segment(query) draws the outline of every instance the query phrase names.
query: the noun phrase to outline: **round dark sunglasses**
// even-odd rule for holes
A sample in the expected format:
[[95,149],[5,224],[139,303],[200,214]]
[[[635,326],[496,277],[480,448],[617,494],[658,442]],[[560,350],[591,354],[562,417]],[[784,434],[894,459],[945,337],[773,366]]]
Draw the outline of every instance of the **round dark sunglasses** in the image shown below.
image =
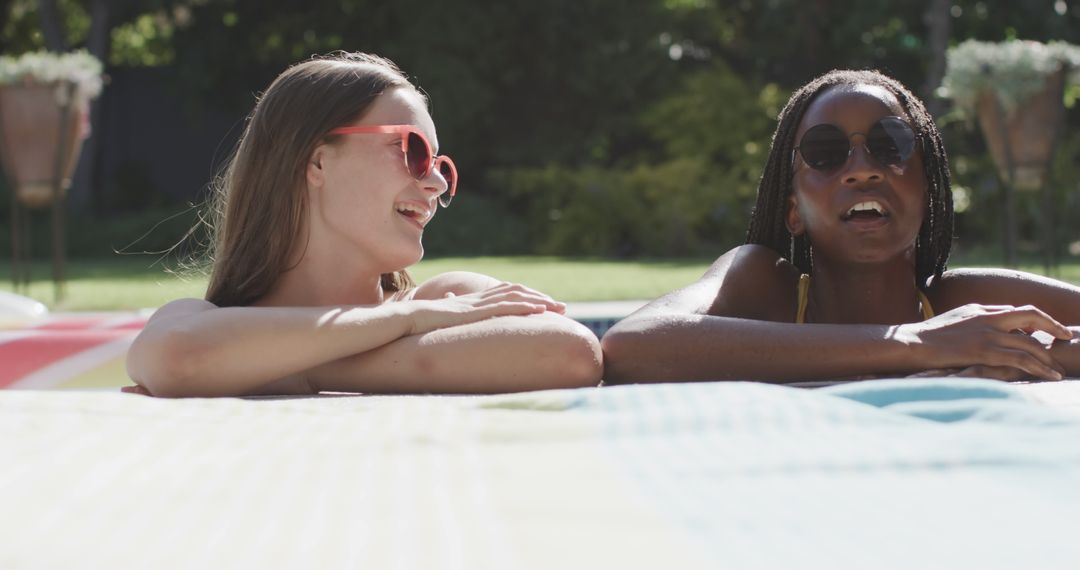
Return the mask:
[[830,124],[822,124],[816,125],[807,130],[792,155],[793,162],[797,152],[808,166],[819,171],[834,171],[846,164],[854,149],[850,138],[857,134],[861,134],[865,137],[864,147],[866,151],[875,161],[884,166],[899,166],[911,158],[915,148],[915,132],[907,122],[898,117],[885,117],[875,123],[867,133],[856,133],[847,134],[837,126]]
[[412,125],[369,125],[367,126],[341,127],[332,130],[327,134],[334,135],[361,134],[399,134],[401,138],[401,149],[404,155],[405,165],[412,176],[418,180],[426,178],[436,169],[447,183],[447,190],[439,196],[438,201],[444,207],[448,207],[456,193],[458,178],[456,166],[448,156],[442,155],[435,156],[429,141],[418,128]]

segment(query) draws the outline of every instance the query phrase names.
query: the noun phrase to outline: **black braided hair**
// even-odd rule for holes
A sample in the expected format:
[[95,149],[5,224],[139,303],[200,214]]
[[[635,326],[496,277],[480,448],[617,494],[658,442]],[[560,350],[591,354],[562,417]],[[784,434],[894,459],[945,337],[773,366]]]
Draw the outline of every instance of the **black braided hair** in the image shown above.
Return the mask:
[[812,274],[812,258],[811,245],[806,235],[794,236],[788,231],[785,221],[788,198],[793,190],[793,154],[796,144],[795,137],[798,126],[811,103],[822,93],[832,87],[842,85],[870,85],[882,87],[892,93],[913,123],[919,147],[922,151],[925,176],[928,182],[928,208],[916,244],[916,277],[918,287],[925,288],[930,277],[940,278],[946,268],[951,246],[953,230],[953,206],[948,163],[940,133],[923,103],[899,82],[875,70],[833,70],[813,80],[795,91],[779,115],[777,128],[773,137],[766,166],[759,183],[757,197],[747,234],[747,243],[765,245],[785,257],[803,273]]

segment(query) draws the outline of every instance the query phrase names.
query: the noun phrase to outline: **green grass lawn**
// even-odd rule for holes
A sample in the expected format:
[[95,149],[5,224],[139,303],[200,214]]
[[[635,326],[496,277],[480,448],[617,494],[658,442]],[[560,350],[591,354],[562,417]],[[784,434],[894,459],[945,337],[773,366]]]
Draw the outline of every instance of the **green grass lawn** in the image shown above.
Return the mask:
[[[576,259],[545,257],[475,257],[424,260],[410,271],[418,281],[449,270],[468,270],[486,274],[508,281],[521,282],[565,301],[584,301],[650,299],[698,279],[712,259],[694,259],[617,261],[600,259]],[[103,260],[71,260],[67,267],[66,297],[60,304],[54,304],[50,265],[46,262],[36,263],[33,269],[33,281],[27,294],[46,303],[54,310],[77,311],[126,309],[156,307],[170,300],[183,297],[202,297],[206,286],[206,277],[192,276],[183,278],[168,273],[149,256],[129,256]],[[1059,278],[1080,284],[1080,260],[1073,258],[1061,264]],[[996,265],[992,259],[975,257],[968,259],[954,259],[950,266],[955,267]],[[0,269],[0,290],[11,290],[10,265],[5,262]],[[1042,268],[1036,259],[1020,265],[1023,270],[1041,274]]]

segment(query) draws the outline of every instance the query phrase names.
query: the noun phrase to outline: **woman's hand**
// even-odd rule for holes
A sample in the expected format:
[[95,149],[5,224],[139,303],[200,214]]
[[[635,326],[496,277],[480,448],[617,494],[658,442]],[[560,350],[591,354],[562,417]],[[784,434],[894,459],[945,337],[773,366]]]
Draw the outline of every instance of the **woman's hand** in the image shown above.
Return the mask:
[[971,304],[954,309],[926,321],[898,326],[897,338],[922,347],[920,361],[930,368],[953,375],[989,377],[1005,380],[1018,380],[1025,376],[1051,380],[1060,380],[1066,370],[1050,355],[1046,345],[1031,336],[1035,331],[1043,331],[1058,339],[1069,340],[1073,334],[1064,326],[1036,307],[990,306]]
[[121,387],[120,391],[124,393],[129,393],[147,396],[152,396],[149,390],[142,386],[137,384],[134,385]]
[[519,284],[509,283],[502,283],[485,290],[462,295],[447,292],[444,298],[433,300],[412,300],[402,302],[411,323],[408,335],[422,334],[430,331],[479,321],[498,316],[527,315],[550,311],[562,314],[565,310],[565,304],[555,301],[546,295]]
[[1012,382],[1028,379],[1032,376],[1023,370],[1010,367],[980,366],[962,368],[940,369],[927,370],[908,375],[907,378],[928,378],[961,377],[981,378]]

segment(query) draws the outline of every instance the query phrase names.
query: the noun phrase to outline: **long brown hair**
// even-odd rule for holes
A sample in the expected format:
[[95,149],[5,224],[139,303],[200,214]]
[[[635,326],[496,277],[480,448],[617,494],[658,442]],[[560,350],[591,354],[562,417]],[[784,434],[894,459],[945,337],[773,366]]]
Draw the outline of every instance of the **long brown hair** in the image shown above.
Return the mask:
[[[387,59],[364,53],[335,52],[293,65],[277,77],[258,101],[250,116],[236,150],[219,183],[212,188],[209,217],[213,241],[212,267],[206,299],[218,306],[246,306],[264,296],[279,276],[288,269],[289,256],[301,235],[307,208],[307,194],[303,190],[306,165],[313,152],[331,129],[353,122],[363,114],[380,94],[392,88],[405,86],[415,89],[398,67]],[[398,291],[414,285],[404,270],[382,275],[381,284],[385,291]]]

